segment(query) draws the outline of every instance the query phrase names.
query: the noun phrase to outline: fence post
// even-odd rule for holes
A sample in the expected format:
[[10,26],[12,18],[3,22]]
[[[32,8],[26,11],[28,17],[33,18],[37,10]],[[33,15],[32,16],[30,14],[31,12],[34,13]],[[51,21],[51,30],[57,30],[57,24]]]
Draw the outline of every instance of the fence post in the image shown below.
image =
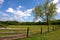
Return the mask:
[[55,32],[57,29],[57,27],[55,27]]
[[60,29],[60,26],[57,27]]
[[57,26],[58,28],[59,30],[59,26]]
[[57,29],[58,31],[58,27],[57,25]]
[[58,26],[58,29],[60,29],[60,26]]
[[52,29],[54,32],[54,25]]
[[40,32],[42,35],[42,26],[41,28],[41,32]]
[[27,27],[27,33],[26,37],[30,36],[29,35],[29,27]]
[[58,28],[59,30],[59,26],[57,26]]
[[49,31],[49,26],[48,28],[48,33]]

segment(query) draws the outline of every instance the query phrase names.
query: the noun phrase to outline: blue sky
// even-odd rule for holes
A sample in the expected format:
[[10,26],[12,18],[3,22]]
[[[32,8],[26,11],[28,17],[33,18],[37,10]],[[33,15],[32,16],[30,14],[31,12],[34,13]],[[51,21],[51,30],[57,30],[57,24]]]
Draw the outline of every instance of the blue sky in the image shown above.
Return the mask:
[[[14,20],[22,22],[31,21],[32,21],[34,17],[33,16],[32,11],[34,7],[38,5],[38,3],[42,4],[46,1],[42,0],[0,0],[0,20],[6,21],[9,20]],[[55,0],[52,2],[57,3],[56,7],[59,9],[57,11],[58,15],[57,13],[56,19],[60,19],[60,4],[59,0]]]

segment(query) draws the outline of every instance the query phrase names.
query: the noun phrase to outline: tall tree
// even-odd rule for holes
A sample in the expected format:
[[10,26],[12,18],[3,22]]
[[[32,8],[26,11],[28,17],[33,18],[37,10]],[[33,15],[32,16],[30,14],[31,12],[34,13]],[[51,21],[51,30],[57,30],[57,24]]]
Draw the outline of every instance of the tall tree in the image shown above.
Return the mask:
[[40,18],[44,21],[48,22],[47,23],[48,26],[50,20],[51,22],[52,19],[52,17],[53,19],[56,14],[56,4],[55,4],[49,0],[46,0],[44,4],[42,5],[44,6],[38,5],[36,6],[33,11],[35,15],[35,20],[39,17]]

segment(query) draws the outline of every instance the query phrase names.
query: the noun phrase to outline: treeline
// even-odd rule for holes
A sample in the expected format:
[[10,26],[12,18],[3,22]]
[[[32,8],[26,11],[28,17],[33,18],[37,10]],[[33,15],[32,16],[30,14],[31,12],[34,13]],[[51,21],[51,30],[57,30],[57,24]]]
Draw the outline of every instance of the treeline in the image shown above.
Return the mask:
[[20,23],[21,22],[13,21],[0,21],[0,25],[19,25]]
[[[23,22],[11,21],[0,21],[0,25],[47,25],[47,23],[45,22]],[[48,24],[55,25],[60,25],[60,20],[54,20],[56,21],[52,21]]]

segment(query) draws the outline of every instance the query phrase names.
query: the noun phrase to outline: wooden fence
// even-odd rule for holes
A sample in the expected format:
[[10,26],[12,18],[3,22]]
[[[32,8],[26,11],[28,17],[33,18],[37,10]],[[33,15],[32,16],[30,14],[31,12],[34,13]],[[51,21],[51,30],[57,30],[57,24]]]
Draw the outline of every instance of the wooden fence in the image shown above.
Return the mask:
[[[43,33],[48,33],[52,31],[55,31],[60,29],[60,26],[56,26],[56,27],[55,26],[52,26],[51,28],[49,26],[46,28],[46,31],[44,31],[43,27],[40,28],[39,30],[38,29],[36,30],[36,29],[34,30],[35,33],[33,33],[33,29],[31,30],[30,27],[25,28],[25,29],[23,28],[23,29],[20,29],[20,28],[7,28],[5,29],[5,28],[0,28],[0,30],[5,30],[8,31],[8,30],[12,30],[17,32],[0,32],[0,34],[15,34],[16,35],[16,34],[21,34],[25,36],[28,37],[35,34],[43,34]],[[9,37],[12,37],[13,35]],[[6,36],[8,38],[8,36]],[[18,32],[18,31],[20,31]],[[21,36],[19,35],[19,36]],[[16,30],[17,30],[17,31]],[[38,31],[37,31],[38,30]],[[25,33],[24,32],[25,32]],[[1,37],[1,36],[0,36]],[[5,36],[4,36],[5,37]],[[18,37],[18,36],[17,37]]]
[[[60,29],[60,26],[55,27],[53,26],[51,30],[49,26],[47,29],[47,31],[43,32],[43,28],[41,26],[39,34],[48,33],[52,31],[55,31]],[[28,26],[27,29],[26,37],[29,37],[30,36],[29,33],[30,30]]]

